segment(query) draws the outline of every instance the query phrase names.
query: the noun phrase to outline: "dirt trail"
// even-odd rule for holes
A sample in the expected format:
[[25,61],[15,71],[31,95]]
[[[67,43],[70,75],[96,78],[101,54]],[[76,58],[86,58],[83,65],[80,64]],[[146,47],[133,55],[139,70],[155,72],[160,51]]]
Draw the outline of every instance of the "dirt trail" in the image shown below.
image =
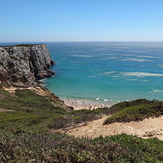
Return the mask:
[[104,117],[100,119],[89,122],[86,124],[80,127],[71,128],[66,130],[65,133],[69,135],[72,135],[76,137],[87,137],[92,138],[97,137],[101,135],[103,136],[107,136],[119,134],[124,133],[131,135],[136,135],[143,138],[156,137],[160,139],[161,140],[163,140],[163,116],[156,118],[143,119],[145,120],[137,122],[121,123],[115,123],[107,125],[102,125],[102,124],[107,117]]
[[4,87],[2,88],[12,94],[16,92],[15,91],[18,89],[15,87]]
[[0,112],[11,112],[16,110],[6,109],[1,109],[0,107]]

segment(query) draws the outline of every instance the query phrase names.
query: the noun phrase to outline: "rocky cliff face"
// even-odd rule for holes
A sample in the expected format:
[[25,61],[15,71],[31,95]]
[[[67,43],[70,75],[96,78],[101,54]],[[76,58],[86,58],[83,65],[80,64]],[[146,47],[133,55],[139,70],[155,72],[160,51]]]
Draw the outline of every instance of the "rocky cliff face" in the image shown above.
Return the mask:
[[48,77],[50,77],[55,74],[47,68],[51,67],[50,66],[55,64],[53,60],[52,60],[50,56],[47,48],[46,45],[40,44],[36,45],[24,45],[8,46],[4,46],[0,47],[0,81],[3,83],[9,84],[17,86],[31,86],[36,84],[39,79],[42,79]]

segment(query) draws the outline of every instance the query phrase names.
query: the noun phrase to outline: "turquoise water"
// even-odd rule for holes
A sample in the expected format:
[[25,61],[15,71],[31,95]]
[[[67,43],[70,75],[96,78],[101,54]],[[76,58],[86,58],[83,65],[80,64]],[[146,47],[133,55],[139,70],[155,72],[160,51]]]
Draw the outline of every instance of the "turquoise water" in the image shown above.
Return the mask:
[[[83,42],[81,43],[45,43],[47,46],[52,57],[57,64],[51,68],[56,72],[56,75],[51,78],[45,79],[45,86],[53,92],[60,97],[73,98],[77,98],[94,100],[98,98],[103,101],[108,101],[107,100],[115,102],[127,100],[132,100],[142,98],[163,100],[163,42],[154,43],[150,42],[136,42],[138,43],[130,42],[109,42],[99,43],[95,42],[93,43]],[[13,45],[19,43],[1,43],[1,45]]]
[[45,80],[45,86],[53,92],[60,97],[76,98],[89,99],[94,99],[98,98],[102,100],[106,99],[117,102],[117,101],[132,100],[142,98],[163,100],[163,43],[144,43],[146,42],[138,43],[140,42],[134,43],[135,42],[127,43],[128,42],[120,43],[115,42],[95,43],[91,43],[84,42],[80,43],[46,43],[48,47],[50,54],[57,64],[51,68],[56,72],[56,75],[51,78]]

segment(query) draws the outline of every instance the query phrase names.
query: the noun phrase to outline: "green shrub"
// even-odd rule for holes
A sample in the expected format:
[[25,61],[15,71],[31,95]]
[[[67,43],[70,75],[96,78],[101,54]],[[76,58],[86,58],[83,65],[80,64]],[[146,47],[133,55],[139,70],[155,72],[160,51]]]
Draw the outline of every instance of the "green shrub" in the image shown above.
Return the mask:
[[74,163],[84,163],[111,162],[115,163],[120,162],[130,163],[147,162],[151,163],[156,162],[163,162],[163,142],[156,139],[150,139],[146,140],[139,138],[135,136],[130,136],[123,134],[115,136],[107,137],[101,137],[93,139],[81,139],[72,137],[62,134],[46,134],[37,132],[19,133],[15,134],[0,132],[0,149],[1,153],[0,162],[43,162],[47,163],[51,162],[58,163],[67,163],[65,162]]
[[163,142],[155,138],[146,140],[133,136],[129,136],[124,134],[103,138],[102,136],[94,139],[89,139],[85,138],[81,139],[72,137],[62,134],[51,134],[48,132],[49,128],[56,129],[68,127],[76,124],[93,120],[105,115],[109,115],[115,113],[110,121],[126,121],[127,116],[127,121],[134,120],[140,120],[149,116],[157,116],[162,115],[163,102],[150,101],[144,100],[138,100],[131,102],[126,102],[120,103],[109,108],[104,108],[93,110],[83,110],[67,112],[61,108],[53,106],[51,100],[45,97],[38,95],[34,92],[26,89],[21,90],[17,90],[14,96],[4,90],[0,90],[0,94],[6,97],[0,100],[0,108],[14,110],[11,112],[0,112],[0,162],[31,162],[35,163],[43,162],[48,163],[52,162],[57,163],[96,163],[104,162],[108,163],[111,162],[115,163],[120,162],[129,163],[146,162],[150,163],[157,162],[163,162]]
[[5,90],[0,88],[0,94],[1,98],[3,96],[9,96],[11,94],[9,92]]
[[[123,122],[138,121],[142,120],[146,118],[153,117],[157,117],[163,115],[163,102],[159,101],[155,101],[139,100],[140,101],[136,100],[137,101],[132,101],[127,103],[127,105],[121,105],[121,109],[110,117],[105,120],[103,124],[109,124],[115,122]],[[114,106],[111,108],[114,109]],[[116,108],[116,105],[115,106]]]
[[40,130],[44,129],[46,130],[49,128],[58,129],[73,126],[71,125],[76,125],[80,123],[90,121],[99,118],[105,114],[107,115],[110,114],[110,109],[106,108],[102,108],[94,110],[87,110],[85,109],[77,111],[67,112],[64,109],[53,106],[52,101],[49,99],[45,97],[41,96],[30,90],[26,89],[19,90],[19,89],[15,91],[15,96],[11,96],[7,91],[2,90],[3,94],[8,94],[7,98],[2,100],[0,98],[0,108],[14,110],[14,112],[3,112],[0,116],[0,128],[1,128],[12,131],[13,129],[15,133],[15,131],[20,129],[24,131],[25,130],[36,129]]

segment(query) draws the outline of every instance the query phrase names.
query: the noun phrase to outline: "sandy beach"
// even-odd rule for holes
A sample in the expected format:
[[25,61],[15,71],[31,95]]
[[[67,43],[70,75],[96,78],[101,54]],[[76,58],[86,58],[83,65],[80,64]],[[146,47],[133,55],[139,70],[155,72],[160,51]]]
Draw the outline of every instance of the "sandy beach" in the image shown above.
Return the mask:
[[124,133],[130,135],[136,135],[138,136],[146,139],[147,138],[157,137],[158,139],[163,140],[163,116],[162,116],[155,118],[147,118],[141,121],[134,121],[126,123],[120,123],[116,122],[108,125],[103,125],[104,120],[108,117],[106,116],[102,117],[102,118],[88,122],[78,127],[68,128],[64,131],[66,134],[71,135],[77,137],[84,137],[93,138],[101,136],[101,135],[105,137],[106,136],[110,136]]
[[91,110],[99,108],[109,107],[108,108],[112,106],[112,104],[107,101],[91,100],[80,99],[70,98],[61,98],[67,106],[71,106],[75,109],[73,110],[77,110],[86,109]]

